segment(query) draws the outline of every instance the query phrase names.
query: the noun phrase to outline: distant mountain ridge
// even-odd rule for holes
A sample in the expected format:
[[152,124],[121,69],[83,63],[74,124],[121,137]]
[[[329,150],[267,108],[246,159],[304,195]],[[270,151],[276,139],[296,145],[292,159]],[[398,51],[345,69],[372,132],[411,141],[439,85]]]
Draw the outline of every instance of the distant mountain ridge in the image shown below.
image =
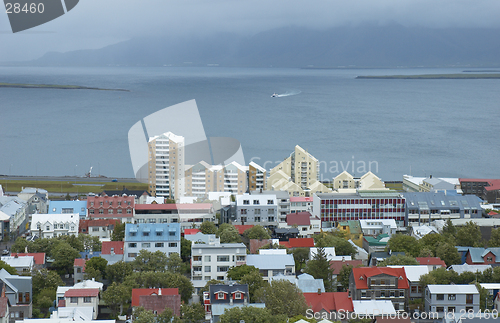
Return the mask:
[[348,67],[352,67],[443,66],[500,66],[500,29],[462,28],[435,29],[419,27],[405,27],[398,25],[368,26],[338,27],[321,31],[298,27],[290,27],[275,29],[259,33],[250,37],[227,33],[214,35],[209,37],[171,38],[167,36],[133,39],[96,50],[82,50],[63,53],[50,52],[36,60],[29,62],[29,65],[52,66],[104,66],[108,65],[159,66],[167,65],[180,66],[205,66],[209,64],[217,64],[221,66],[258,67]]

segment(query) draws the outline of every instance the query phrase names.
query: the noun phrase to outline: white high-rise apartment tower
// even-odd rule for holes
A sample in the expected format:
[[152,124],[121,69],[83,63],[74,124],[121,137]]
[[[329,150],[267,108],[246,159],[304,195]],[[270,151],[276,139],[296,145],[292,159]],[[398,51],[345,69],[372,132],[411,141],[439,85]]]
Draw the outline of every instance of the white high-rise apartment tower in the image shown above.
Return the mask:
[[184,143],[185,141],[183,136],[178,136],[170,132],[150,138],[148,144],[148,173],[149,193],[153,196],[173,199],[177,199],[184,195],[185,189],[184,179],[185,165]]

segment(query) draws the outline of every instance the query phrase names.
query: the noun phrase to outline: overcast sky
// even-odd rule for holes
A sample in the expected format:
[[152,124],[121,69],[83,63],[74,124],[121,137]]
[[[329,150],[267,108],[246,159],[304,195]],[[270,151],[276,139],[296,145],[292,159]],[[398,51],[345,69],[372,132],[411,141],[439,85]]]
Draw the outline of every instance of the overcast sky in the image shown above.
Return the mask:
[[80,0],[79,4],[71,11],[63,16],[48,23],[23,32],[12,34],[6,12],[0,12],[0,61],[25,60],[37,58],[49,51],[63,52],[78,49],[94,49],[139,36],[162,34],[180,35],[203,34],[217,32],[234,32],[252,34],[272,28],[295,25],[321,29],[331,27],[364,23],[378,24],[397,23],[407,26],[448,27],[500,27],[500,0],[305,0],[136,0]]

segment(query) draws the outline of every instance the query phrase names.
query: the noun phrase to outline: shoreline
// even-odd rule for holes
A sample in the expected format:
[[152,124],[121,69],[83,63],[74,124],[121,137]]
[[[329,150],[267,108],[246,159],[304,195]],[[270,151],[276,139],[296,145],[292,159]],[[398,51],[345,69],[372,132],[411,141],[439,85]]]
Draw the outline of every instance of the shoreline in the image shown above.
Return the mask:
[[500,79],[500,74],[424,74],[422,75],[392,75],[370,76],[357,76],[356,79]]
[[63,85],[41,84],[27,84],[5,83],[0,83],[0,88],[25,88],[48,89],[65,89],[74,90],[72,89],[80,90],[78,89],[86,90],[90,90],[113,91],[121,91],[130,92],[130,90],[122,89],[108,89],[92,87],[79,86],[75,85]]

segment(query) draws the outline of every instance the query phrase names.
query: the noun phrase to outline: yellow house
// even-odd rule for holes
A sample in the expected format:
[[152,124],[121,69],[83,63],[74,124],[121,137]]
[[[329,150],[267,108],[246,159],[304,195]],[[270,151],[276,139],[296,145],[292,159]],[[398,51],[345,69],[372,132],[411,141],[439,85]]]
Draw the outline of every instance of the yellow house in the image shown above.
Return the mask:
[[345,233],[346,235],[346,239],[348,240],[352,240],[357,246],[362,247],[363,243],[363,234],[359,221],[355,220],[351,220],[347,221],[342,221],[338,222],[337,227],[338,230]]

